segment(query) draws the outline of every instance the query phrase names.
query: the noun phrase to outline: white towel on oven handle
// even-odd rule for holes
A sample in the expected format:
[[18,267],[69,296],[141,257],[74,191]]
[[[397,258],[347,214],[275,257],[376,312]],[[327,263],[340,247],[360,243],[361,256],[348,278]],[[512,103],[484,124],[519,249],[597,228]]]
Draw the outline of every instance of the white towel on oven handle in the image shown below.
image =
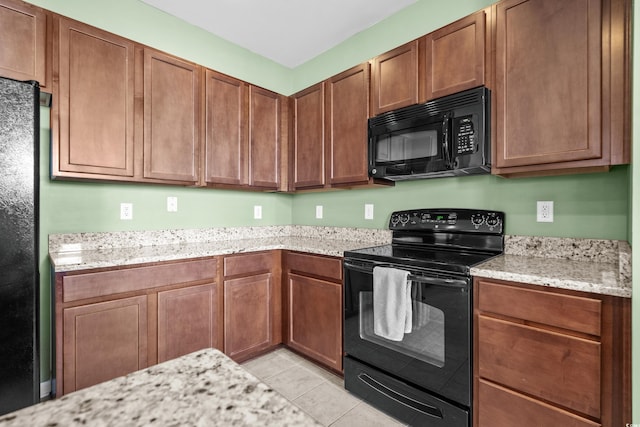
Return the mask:
[[405,333],[410,333],[412,329],[412,313],[411,282],[408,278],[409,272],[398,269],[386,267],[373,267],[373,302],[374,334],[393,341],[402,341]]

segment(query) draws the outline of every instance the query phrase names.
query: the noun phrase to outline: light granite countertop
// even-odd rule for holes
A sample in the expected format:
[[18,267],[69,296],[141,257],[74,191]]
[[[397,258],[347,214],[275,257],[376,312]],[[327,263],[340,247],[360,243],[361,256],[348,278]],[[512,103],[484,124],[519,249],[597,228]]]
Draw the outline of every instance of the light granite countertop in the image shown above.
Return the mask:
[[505,236],[505,253],[470,269],[471,276],[497,279],[594,293],[628,298],[632,297],[631,266],[631,249],[627,242],[610,240],[582,239],[524,236]]
[[[282,249],[342,257],[345,251],[391,243],[391,231],[385,230],[331,227],[296,226],[268,226],[258,227],[220,228],[200,230],[177,230],[63,234],[49,236],[49,256],[55,272],[65,272],[222,255],[265,250]],[[624,297],[631,298],[631,249],[625,241],[525,236],[505,236],[505,249],[504,254],[472,268],[470,275]]]
[[389,243],[392,237],[388,230],[324,227],[286,226],[272,226],[268,227],[249,227],[196,230],[174,230],[139,232],[91,233],[49,235],[49,256],[55,272],[72,271],[194,258],[267,250],[281,249],[306,252],[315,254],[342,257],[345,251]]
[[77,425],[100,426],[290,426],[320,426],[316,421],[219,351],[214,349],[206,349],[166,362],[84,389],[66,395],[58,399],[48,401],[0,416],[0,426],[27,426],[40,427]]

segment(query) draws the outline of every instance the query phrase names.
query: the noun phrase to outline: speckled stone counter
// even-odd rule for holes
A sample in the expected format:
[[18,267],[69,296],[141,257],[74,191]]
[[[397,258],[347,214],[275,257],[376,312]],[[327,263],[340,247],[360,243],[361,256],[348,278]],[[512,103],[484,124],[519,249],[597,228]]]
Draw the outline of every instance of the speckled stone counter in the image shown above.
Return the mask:
[[[286,225],[282,226],[223,228],[188,230],[135,231],[127,232],[61,234],[49,236],[49,256],[56,272],[120,266],[266,250],[282,249],[342,257],[345,251],[391,243],[391,232],[387,230]],[[631,249],[625,241],[506,235],[504,255],[470,269],[473,276],[506,280],[631,298]]]
[[483,277],[602,294],[630,298],[632,293],[631,276],[631,250],[628,243],[622,241],[521,236],[505,236],[505,251],[503,255],[494,258],[471,269],[471,274],[476,277]]
[[64,426],[77,425],[102,426],[320,426],[317,422],[216,349],[207,349],[176,359],[66,395],[58,399],[31,406],[0,417],[0,426]]
[[55,271],[72,271],[184,259],[266,250],[281,249],[300,251],[317,254],[342,257],[344,251],[390,243],[391,235],[388,230],[325,227],[295,226],[273,226],[271,227],[254,227],[224,228],[200,230],[174,230],[127,232],[61,234],[49,236],[49,256]]

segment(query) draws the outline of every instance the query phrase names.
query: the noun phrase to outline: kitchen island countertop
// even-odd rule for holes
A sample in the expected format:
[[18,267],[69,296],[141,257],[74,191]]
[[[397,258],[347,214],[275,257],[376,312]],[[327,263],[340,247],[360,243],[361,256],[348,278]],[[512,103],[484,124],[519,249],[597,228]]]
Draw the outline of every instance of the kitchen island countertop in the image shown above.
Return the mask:
[[0,416],[0,427],[24,426],[86,425],[95,426],[257,426],[320,426],[316,421],[219,351],[214,349],[206,349],[141,370],[94,386],[71,393],[55,400],[48,401]]

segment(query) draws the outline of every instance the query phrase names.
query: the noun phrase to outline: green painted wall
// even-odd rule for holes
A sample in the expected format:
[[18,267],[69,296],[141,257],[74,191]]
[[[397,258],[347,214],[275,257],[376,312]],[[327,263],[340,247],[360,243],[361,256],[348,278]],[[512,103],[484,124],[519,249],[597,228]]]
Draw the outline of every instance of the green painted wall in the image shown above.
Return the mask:
[[[385,228],[391,209],[421,207],[474,207],[504,210],[507,214],[507,233],[513,234],[625,239],[629,238],[631,223],[629,193],[635,205],[639,198],[631,188],[632,180],[640,179],[638,170],[627,167],[616,167],[609,173],[509,180],[488,176],[415,181],[399,183],[393,188],[374,189],[292,195],[250,193],[165,186],[55,182],[48,180],[49,133],[48,109],[43,109],[41,145],[42,150],[41,207],[42,378],[47,380],[50,364],[47,355],[50,349],[49,314],[49,267],[46,256],[48,233],[285,224],[348,226]],[[438,2],[422,0],[295,69],[288,69],[150,7],[138,0],[114,0],[107,2],[83,0],[28,0],[33,4],[107,30],[283,94],[288,95],[490,4],[492,0],[459,0],[455,2]],[[535,223],[535,200],[554,200],[556,222],[550,224]],[[118,220],[119,203],[124,201],[134,203],[134,221]],[[173,214],[165,213],[166,196],[178,196],[180,212]],[[375,219],[371,221],[363,219],[364,203],[374,203]],[[264,219],[257,222],[251,218],[254,204],[264,205]],[[315,220],[315,207],[318,203],[324,206],[325,219]],[[640,379],[637,367],[634,374],[634,391],[640,396]],[[634,66],[634,79],[640,78],[639,66]],[[635,329],[640,330],[640,320],[634,318]],[[634,134],[638,136],[640,125],[634,125]],[[640,291],[640,283],[635,282],[636,296]],[[640,409],[636,406],[635,416],[640,418]],[[633,348],[638,349],[640,343],[635,339]],[[634,220],[640,210],[634,209]]]
[[[354,190],[296,195],[293,200],[293,220],[294,224],[378,228],[386,228],[392,210],[428,207],[460,207],[492,209],[506,212],[506,234],[596,238],[626,240],[627,232],[629,167],[621,166],[612,169],[609,173],[574,175],[555,177],[516,179],[505,179],[492,176],[479,176],[400,182],[393,188]],[[554,200],[554,223],[536,223],[536,204],[537,200]],[[374,220],[364,220],[364,203],[374,203]],[[315,219],[315,205],[323,205],[324,219]]]

